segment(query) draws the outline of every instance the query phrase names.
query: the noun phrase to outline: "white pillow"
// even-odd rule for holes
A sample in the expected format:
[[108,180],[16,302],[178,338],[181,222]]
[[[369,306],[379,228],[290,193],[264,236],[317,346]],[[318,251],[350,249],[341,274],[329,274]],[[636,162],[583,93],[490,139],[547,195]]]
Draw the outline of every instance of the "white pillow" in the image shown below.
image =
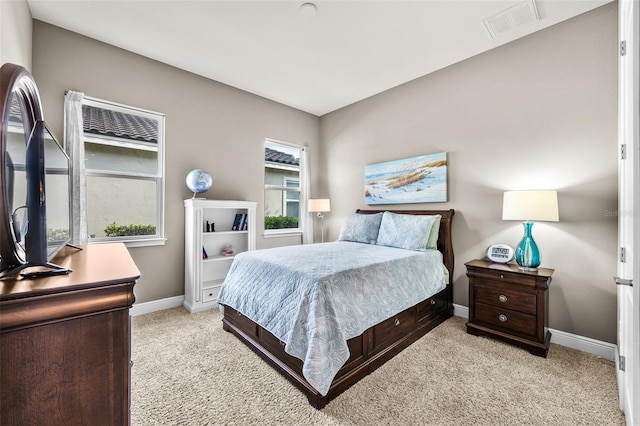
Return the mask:
[[436,219],[434,215],[421,215],[399,214],[388,212],[384,212],[381,223],[377,240],[377,244],[380,245],[418,251],[425,251],[431,230]]
[[383,215],[382,213],[372,214],[363,214],[353,213],[346,217],[345,221],[341,229],[338,239],[340,241],[348,241],[372,244],[376,244],[380,225]]

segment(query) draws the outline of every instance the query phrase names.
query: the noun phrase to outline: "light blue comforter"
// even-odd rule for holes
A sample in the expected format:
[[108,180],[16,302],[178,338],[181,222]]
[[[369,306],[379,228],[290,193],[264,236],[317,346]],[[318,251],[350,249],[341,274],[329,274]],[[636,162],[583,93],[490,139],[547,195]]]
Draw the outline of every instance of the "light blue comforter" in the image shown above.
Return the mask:
[[335,375],[350,356],[346,341],[361,334],[370,327],[428,298],[445,288],[446,282],[441,253],[435,249],[422,252],[352,242],[338,241],[327,243],[292,246],[245,252],[236,256],[219,294],[219,303],[234,308],[270,332],[285,343],[285,351],[303,361],[303,374],[309,383],[323,395],[327,393]]

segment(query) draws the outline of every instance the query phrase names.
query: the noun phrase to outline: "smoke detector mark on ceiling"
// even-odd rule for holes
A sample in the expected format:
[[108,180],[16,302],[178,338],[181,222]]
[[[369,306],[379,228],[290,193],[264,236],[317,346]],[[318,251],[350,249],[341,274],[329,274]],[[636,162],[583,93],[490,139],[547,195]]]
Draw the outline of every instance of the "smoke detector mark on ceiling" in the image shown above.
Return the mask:
[[498,36],[515,29],[520,26],[530,22],[539,20],[538,12],[537,11],[534,0],[527,0],[508,8],[490,17],[483,20],[485,27],[492,38],[496,38]]
[[304,16],[312,16],[316,15],[317,11],[317,7],[314,3],[306,2],[308,3],[303,3],[300,7],[301,14]]

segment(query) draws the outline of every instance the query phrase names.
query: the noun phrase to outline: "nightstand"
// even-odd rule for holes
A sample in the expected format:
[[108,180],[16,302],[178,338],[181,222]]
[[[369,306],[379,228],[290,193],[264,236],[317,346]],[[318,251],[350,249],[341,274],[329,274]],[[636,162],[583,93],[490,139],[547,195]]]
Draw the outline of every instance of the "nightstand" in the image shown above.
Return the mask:
[[546,357],[549,349],[551,333],[545,330],[548,324],[548,289],[554,269],[541,268],[536,272],[521,271],[515,264],[502,264],[479,260],[474,260],[465,264],[469,281],[469,320],[466,325],[468,333],[493,337],[519,346],[538,356]]

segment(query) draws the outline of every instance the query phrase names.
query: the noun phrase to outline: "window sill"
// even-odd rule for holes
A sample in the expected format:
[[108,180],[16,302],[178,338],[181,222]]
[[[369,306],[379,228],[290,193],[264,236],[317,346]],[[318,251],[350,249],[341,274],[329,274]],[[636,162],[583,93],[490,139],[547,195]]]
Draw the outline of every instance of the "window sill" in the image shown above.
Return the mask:
[[166,238],[148,238],[150,239],[128,240],[89,240],[88,244],[103,244],[119,242],[124,243],[126,247],[138,247],[159,246],[164,246],[167,240]]
[[263,238],[271,238],[292,237],[300,236],[302,235],[302,231],[298,229],[289,230],[285,229],[281,230],[274,230],[266,232],[263,233]]

